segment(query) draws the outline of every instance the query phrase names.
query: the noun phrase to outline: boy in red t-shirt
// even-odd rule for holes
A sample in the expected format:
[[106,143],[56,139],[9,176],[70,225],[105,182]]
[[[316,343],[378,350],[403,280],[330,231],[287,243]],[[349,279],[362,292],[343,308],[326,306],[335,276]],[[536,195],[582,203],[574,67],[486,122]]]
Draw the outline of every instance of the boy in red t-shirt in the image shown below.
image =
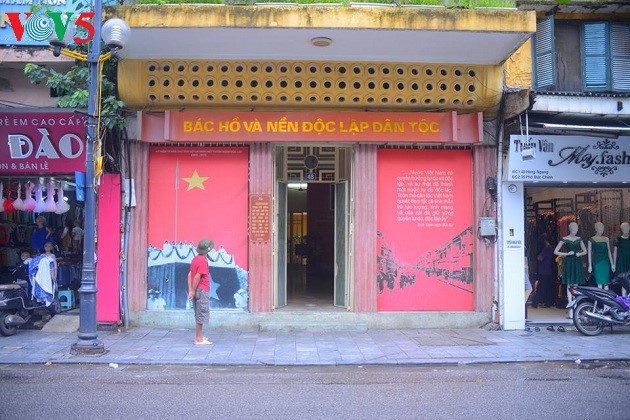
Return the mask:
[[212,241],[204,239],[199,241],[197,249],[197,254],[191,262],[190,269],[188,276],[188,299],[192,301],[195,315],[195,334],[194,345],[210,345],[214,343],[202,335],[203,324],[209,323],[209,303],[210,281],[208,260],[206,256],[208,252],[214,245]]

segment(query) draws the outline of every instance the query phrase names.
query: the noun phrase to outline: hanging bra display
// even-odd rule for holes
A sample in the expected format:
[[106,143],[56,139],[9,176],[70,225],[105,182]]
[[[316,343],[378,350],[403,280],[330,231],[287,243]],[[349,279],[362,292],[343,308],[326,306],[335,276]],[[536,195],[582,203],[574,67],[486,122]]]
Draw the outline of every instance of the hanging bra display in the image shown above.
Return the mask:
[[17,196],[16,200],[14,200],[13,205],[14,209],[18,211],[20,211],[24,209],[24,203],[21,197],[21,183],[22,182],[18,183]]
[[[11,182],[0,182],[0,211],[8,212],[21,211],[39,213],[44,213],[46,212],[60,214],[67,213],[70,209],[70,205],[64,200],[63,189],[66,181],[49,181],[47,187],[41,184],[35,184],[30,181],[25,182],[23,186],[24,194],[24,199],[22,199],[22,182],[17,183],[16,197],[13,201],[13,191]],[[6,197],[4,194],[4,187],[6,184]]]
[[11,199],[12,188],[10,182],[7,187],[7,196],[3,204],[3,208],[5,212],[11,212],[15,211],[13,204],[12,197]]

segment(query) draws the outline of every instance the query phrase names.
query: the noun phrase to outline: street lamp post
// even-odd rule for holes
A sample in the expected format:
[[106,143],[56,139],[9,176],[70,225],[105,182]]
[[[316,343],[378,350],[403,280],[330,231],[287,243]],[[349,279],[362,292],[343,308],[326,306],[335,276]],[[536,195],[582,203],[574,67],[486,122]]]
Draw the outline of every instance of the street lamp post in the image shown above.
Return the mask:
[[[80,321],[78,339],[71,347],[71,353],[81,355],[97,355],[105,353],[105,348],[102,342],[98,339],[96,317],[96,296],[97,292],[95,270],[95,214],[96,192],[94,183],[95,173],[94,147],[98,140],[98,130],[100,107],[97,102],[100,98],[100,66],[109,56],[101,56],[101,35],[113,52],[122,47],[129,32],[129,27],[125,22],[119,19],[111,19],[101,27],[102,15],[102,0],[94,0],[94,32],[89,51],[87,55],[69,51],[65,55],[86,61],[88,65],[89,76],[86,140],[86,171],[84,221],[84,241],[82,275],[81,285],[79,289],[80,301]],[[54,55],[64,54],[62,50],[67,43],[61,40],[53,39],[50,44],[54,47]]]
[[97,140],[97,118],[96,114],[99,85],[99,61],[101,49],[101,35],[102,5],[101,0],[95,0],[94,35],[87,56],[89,75],[86,144],[86,171],[85,194],[84,223],[84,243],[81,285],[79,289],[80,301],[80,321],[78,337],[78,341],[71,346],[71,353],[76,354],[101,354],[105,352],[104,344],[98,339],[96,319],[96,294],[95,257],[95,209],[96,193],[94,187],[94,146]]

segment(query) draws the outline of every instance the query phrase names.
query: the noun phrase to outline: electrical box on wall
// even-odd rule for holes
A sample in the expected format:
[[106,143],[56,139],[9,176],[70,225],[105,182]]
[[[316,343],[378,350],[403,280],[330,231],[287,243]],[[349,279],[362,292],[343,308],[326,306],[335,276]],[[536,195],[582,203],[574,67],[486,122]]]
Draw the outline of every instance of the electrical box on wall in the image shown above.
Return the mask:
[[480,217],[479,230],[480,236],[485,237],[494,237],[496,234],[496,228],[495,219],[491,217]]

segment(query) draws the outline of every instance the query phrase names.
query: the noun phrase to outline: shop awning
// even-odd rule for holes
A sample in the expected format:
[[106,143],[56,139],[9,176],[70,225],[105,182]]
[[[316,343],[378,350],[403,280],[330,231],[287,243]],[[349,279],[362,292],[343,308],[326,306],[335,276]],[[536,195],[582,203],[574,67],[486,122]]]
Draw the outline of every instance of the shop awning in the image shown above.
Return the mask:
[[509,9],[460,9],[393,7],[359,7],[295,5],[283,6],[167,5],[116,7],[115,14],[129,23],[132,29],[131,40],[120,54],[123,59],[176,59],[235,60],[325,60],[391,62],[448,63],[494,65],[502,63],[536,31],[534,12]]
[[119,89],[121,97],[130,108],[155,110],[200,108],[283,109],[329,108],[360,110],[372,110],[486,112],[497,108],[504,86],[503,64],[535,31],[535,13],[506,9],[497,10],[427,9],[402,7],[306,6],[279,6],[170,5],[117,7],[114,12],[132,27],[130,43],[120,52]]

